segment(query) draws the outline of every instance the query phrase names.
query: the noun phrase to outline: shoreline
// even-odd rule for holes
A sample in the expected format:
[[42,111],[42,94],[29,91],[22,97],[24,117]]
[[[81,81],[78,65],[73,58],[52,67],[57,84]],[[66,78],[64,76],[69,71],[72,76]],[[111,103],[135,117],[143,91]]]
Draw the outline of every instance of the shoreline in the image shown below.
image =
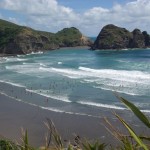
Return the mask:
[[[121,123],[117,121],[117,120],[112,113],[114,111],[127,121],[129,124],[133,124],[133,129],[137,129],[138,133],[142,133],[142,130],[146,130],[144,126],[141,125],[134,115],[130,112],[126,110],[122,110],[122,106],[117,104],[119,103],[118,100],[116,104],[112,107],[107,100],[113,101],[112,95],[113,93],[109,95],[110,91],[105,92],[105,91],[98,89],[96,93],[91,91],[96,89],[93,84],[89,86],[94,88],[84,88],[87,86],[82,86],[85,90],[86,94],[90,91],[90,103],[83,103],[88,101],[88,97],[83,100],[76,97],[76,93],[80,95],[80,84],[78,87],[78,80],[73,81],[72,79],[63,77],[58,79],[59,78],[45,78],[48,76],[53,74],[47,74],[43,75],[43,71],[39,74],[39,67],[45,64],[48,66],[45,62],[38,61],[37,70],[35,70],[35,74],[28,74],[28,69],[36,68],[35,64],[37,59],[33,60],[33,57],[41,57],[36,55],[37,56],[30,56],[29,59],[22,59],[22,61],[18,63],[11,61],[12,58],[8,58],[8,64],[2,64],[0,87],[0,122],[0,134],[11,140],[16,140],[20,143],[21,133],[21,127],[28,130],[29,138],[29,143],[34,146],[38,147],[45,144],[44,140],[44,136],[46,132],[46,128],[44,124],[47,118],[52,119],[60,133],[63,139],[67,141],[72,140],[75,134],[80,136],[80,137],[92,140],[96,140],[97,139],[108,144],[116,144],[117,142],[104,127],[104,122],[103,117],[107,117],[111,123],[120,128]],[[69,96],[63,96],[64,92],[59,92],[64,88],[71,90]],[[22,64],[25,65],[25,69],[22,71],[27,71],[23,77],[22,74],[18,74],[21,69]],[[100,97],[100,101],[96,101],[92,100],[98,92],[102,94],[98,97]],[[130,77],[127,76],[128,78],[119,82],[121,86]],[[141,108],[149,108],[144,104],[148,104],[148,101],[143,101],[142,103],[145,107]],[[83,49],[83,57],[89,52],[85,49]],[[46,54],[50,55],[52,53],[45,53],[42,59],[45,60]],[[139,78],[147,79],[147,75],[143,77],[143,73]],[[63,50],[67,53],[71,53],[77,50],[69,52],[69,47],[68,50]],[[45,80],[39,79],[42,74]],[[104,76],[107,81],[111,77]],[[8,73],[12,73],[12,76],[7,77]],[[58,65],[58,60],[56,58],[55,64]],[[81,94],[84,94],[84,90],[81,89]],[[80,64],[76,66],[87,67]],[[52,60],[51,59],[47,59],[46,63]],[[50,89],[52,89],[54,96],[51,93]],[[13,58],[15,61],[20,59],[16,58]],[[81,63],[84,62],[81,56]],[[149,85],[144,89],[148,90]],[[135,94],[132,90],[130,94]],[[140,97],[139,104],[140,104],[140,100],[144,97]],[[55,52],[60,54],[59,50]],[[96,60],[99,60],[99,57],[96,57]],[[101,100],[104,105],[101,106]],[[72,56],[76,59],[79,57]],[[108,100],[104,95],[108,96]],[[124,127],[121,131],[125,131]],[[27,60],[27,63],[22,63]],[[68,56],[61,58],[68,58]],[[65,63],[70,65],[72,63]],[[115,75],[116,78],[120,76]],[[118,108],[114,107],[114,106],[119,106]],[[35,78],[34,82],[31,81]],[[91,57],[91,55],[87,55],[87,56]],[[44,63],[41,65],[38,63]],[[4,68],[4,74],[2,73]],[[62,82],[62,86],[59,86]],[[10,65],[10,71],[9,68],[9,63]],[[14,68],[17,67],[17,70]],[[7,60],[7,58],[3,58]],[[29,64],[33,62],[33,64]],[[54,91],[58,88],[58,90]]]
[[[99,118],[95,118],[90,116],[85,116],[73,114],[69,114],[62,112],[55,112],[45,109],[40,108],[39,106],[31,105],[22,101],[16,100],[12,98],[0,93],[0,99],[1,103],[0,108],[0,137],[4,137],[10,140],[16,141],[19,143],[22,136],[21,133],[21,129],[22,127],[25,131],[27,129],[29,137],[29,144],[35,147],[39,147],[44,145],[45,143],[45,134],[47,133],[47,129],[45,125],[44,126],[44,122],[46,122],[46,118],[51,119],[54,123],[63,140],[66,141],[73,141],[75,135],[79,135],[82,139],[94,140],[98,140],[101,142],[105,142],[106,144],[110,144],[114,145],[118,144],[118,142],[107,130],[104,126],[107,124],[104,121],[104,116],[100,116]],[[125,129],[117,119],[115,119],[111,118],[112,115],[110,110],[110,113],[106,112],[109,120],[114,126],[120,128],[118,129],[122,129],[121,131],[126,133]],[[140,126],[135,126],[134,124],[134,129],[136,128],[137,132],[139,133],[143,133],[143,129],[145,133],[150,133]],[[119,114],[123,114],[123,111],[116,111],[118,115]]]
[[73,140],[74,136],[74,135],[78,135],[81,137],[93,140],[100,139],[101,141],[104,140],[105,142],[110,140],[111,143],[111,139],[108,140],[109,135],[110,136],[108,132],[101,123],[103,120],[99,118],[95,118],[87,116],[82,116],[70,114],[61,113],[53,112],[49,110],[45,110],[40,108],[40,107],[27,104],[20,101],[16,101],[5,95],[1,94],[0,95],[0,99],[1,103],[0,108],[0,135],[1,135],[6,138],[11,140],[20,142],[21,134],[21,128],[29,130],[28,131],[29,139],[29,143],[34,146],[38,147],[44,145],[44,136],[47,130],[45,125],[44,127],[44,122],[46,122],[46,118],[48,118],[52,120],[53,121],[63,140],[70,141],[68,140]]
[[[49,50],[45,50],[34,52],[33,50],[33,53],[37,54],[36,53],[38,54],[40,52],[44,53],[47,52],[57,50],[72,49],[77,49],[75,50],[83,49],[87,49],[85,48],[89,49],[91,47],[87,46],[77,46],[73,47],[62,47],[54,49]],[[32,52],[31,53],[23,54],[2,54],[1,52],[0,57],[10,57],[8,56],[12,57],[13,56],[14,57],[18,55],[25,55],[32,54]]]
[[[85,49],[93,51],[125,51],[140,50],[150,50],[150,48],[131,48],[117,49],[91,49],[91,47],[89,46],[76,46],[74,47],[62,47],[55,49],[40,51],[34,52],[32,52],[36,54],[37,53],[38,54],[40,52],[45,53],[46,52],[58,50],[62,50],[67,49],[65,50],[74,49],[72,50],[77,49],[75,50]],[[18,55],[28,55],[33,53],[31,52],[32,53],[24,54],[0,54],[0,57],[10,57],[8,56],[13,57],[14,57]]]
[[[71,49],[77,49],[78,50],[78,49],[86,49],[86,48],[89,49],[90,48],[90,46],[60,47],[58,50],[60,49],[61,50],[61,49],[70,49],[71,48]],[[57,50],[57,49],[56,50]]]

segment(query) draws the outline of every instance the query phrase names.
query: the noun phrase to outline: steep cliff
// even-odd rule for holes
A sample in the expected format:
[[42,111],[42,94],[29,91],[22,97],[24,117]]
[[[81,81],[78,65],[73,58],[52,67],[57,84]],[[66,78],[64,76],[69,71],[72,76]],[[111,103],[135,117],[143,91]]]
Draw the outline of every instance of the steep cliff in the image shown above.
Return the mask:
[[83,46],[90,46],[92,43],[90,39],[82,35],[82,34],[77,28],[73,27],[69,28],[65,28],[62,30],[56,33],[56,36],[59,42],[59,46],[62,47],[68,47]]
[[91,45],[91,41],[87,38],[83,40],[83,36],[79,30],[73,27],[69,28],[66,28],[56,33],[56,34],[48,32],[39,31],[26,27],[17,25],[7,21],[1,20],[0,21],[0,53],[5,54],[25,54],[38,51],[40,50],[41,51],[57,49],[61,47],[68,47],[83,46],[87,46]]
[[150,35],[145,31],[142,32],[142,33],[144,37],[145,46],[148,47],[150,47]]
[[145,43],[144,36],[140,30],[138,29],[134,29],[132,33],[133,37],[130,42],[129,47],[130,48],[144,48],[145,47]]
[[110,25],[112,24],[105,26],[101,31],[98,36],[93,46],[91,47],[94,49],[112,49],[127,48],[130,40],[132,38],[132,34],[130,32],[123,28],[118,27],[114,25]]
[[104,26],[100,32],[91,48],[92,49],[117,49],[134,48],[142,48],[149,47],[150,45],[150,38],[146,31],[144,32],[142,32],[138,29],[133,30],[133,32],[131,32],[125,29],[126,28],[121,28],[111,24]]

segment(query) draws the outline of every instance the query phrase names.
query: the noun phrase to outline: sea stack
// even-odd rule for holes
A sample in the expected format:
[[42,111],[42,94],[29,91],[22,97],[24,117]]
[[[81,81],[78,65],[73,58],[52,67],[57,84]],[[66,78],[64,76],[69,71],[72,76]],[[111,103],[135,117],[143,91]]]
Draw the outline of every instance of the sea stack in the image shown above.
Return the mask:
[[150,37],[147,33],[146,31],[142,32],[138,29],[136,29],[131,32],[124,28],[118,27],[112,24],[110,24],[105,26],[104,26],[100,32],[91,48],[91,49],[95,50],[96,49],[118,49],[135,48],[143,48],[150,47]]

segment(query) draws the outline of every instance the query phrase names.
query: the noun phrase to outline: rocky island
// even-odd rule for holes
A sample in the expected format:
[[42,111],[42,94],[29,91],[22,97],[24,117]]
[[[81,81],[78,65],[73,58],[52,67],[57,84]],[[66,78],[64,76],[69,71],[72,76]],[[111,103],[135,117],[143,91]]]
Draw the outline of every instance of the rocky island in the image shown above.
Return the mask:
[[17,54],[25,54],[33,52],[49,50],[57,49],[63,47],[67,47],[86,46],[90,46],[92,42],[87,37],[83,36],[81,32],[77,29],[75,27],[67,28],[64,29],[56,33],[45,32],[43,31],[38,31],[28,27],[16,25],[16,24],[0,19],[0,54],[14,55]]
[[135,48],[145,48],[150,47],[150,35],[145,31],[141,32],[139,29],[135,29],[131,32],[124,28],[118,27],[112,24],[110,24],[105,26],[104,26],[100,32],[91,48],[92,50],[99,49],[118,49]]

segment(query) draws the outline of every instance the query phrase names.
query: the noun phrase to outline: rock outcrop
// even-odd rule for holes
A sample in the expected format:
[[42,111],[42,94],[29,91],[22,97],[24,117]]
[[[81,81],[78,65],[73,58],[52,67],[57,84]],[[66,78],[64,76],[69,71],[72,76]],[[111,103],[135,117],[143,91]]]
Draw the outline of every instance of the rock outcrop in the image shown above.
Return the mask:
[[95,50],[96,49],[118,49],[135,48],[141,48],[150,47],[150,37],[147,33],[146,31],[142,32],[138,29],[136,29],[132,32],[131,32],[124,28],[121,28],[111,24],[104,26],[99,34],[91,48],[91,49]]
[[49,50],[57,49],[62,47],[66,47],[85,46],[89,46],[93,43],[89,40],[91,39],[85,38],[83,40],[83,36],[79,30],[73,27],[69,28],[66,28],[56,33],[56,34],[48,32],[39,31],[32,29],[31,28],[17,25],[10,22],[6,21],[0,19],[0,53],[3,54],[25,54],[33,52]]
[[142,32],[142,33],[144,37],[145,46],[148,47],[150,47],[150,35],[145,31]]
[[77,28],[73,27],[69,28],[65,28],[62,30],[56,33],[56,38],[59,39],[59,47],[68,47],[83,46],[90,46],[92,45],[92,41],[88,38],[82,35],[82,34]]
[[132,33],[133,37],[130,42],[129,47],[130,48],[144,48],[145,47],[145,43],[144,36],[140,30],[139,29],[135,29],[135,31],[134,29]]

